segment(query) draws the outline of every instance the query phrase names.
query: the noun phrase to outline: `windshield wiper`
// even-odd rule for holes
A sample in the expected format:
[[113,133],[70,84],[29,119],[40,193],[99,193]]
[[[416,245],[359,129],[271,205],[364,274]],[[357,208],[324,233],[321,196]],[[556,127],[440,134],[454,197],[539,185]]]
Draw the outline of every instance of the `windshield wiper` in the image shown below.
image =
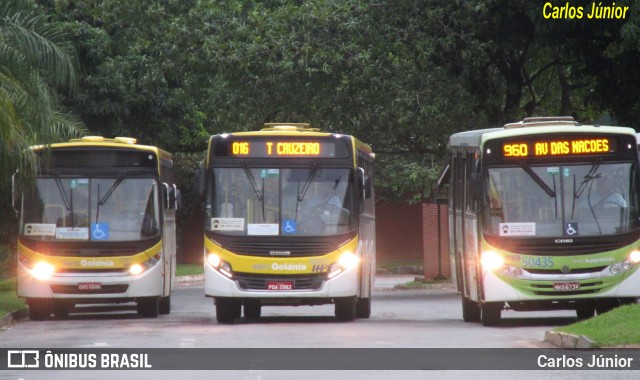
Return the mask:
[[100,185],[98,182],[97,189],[97,195],[98,201],[96,209],[96,216],[95,223],[98,223],[99,219],[99,214],[100,206],[103,206],[108,200],[115,190],[125,179],[124,175],[122,175],[116,179],[105,195],[101,199],[100,194]]
[[599,157],[594,163],[587,174],[583,178],[583,180],[579,187],[574,194],[574,199],[578,199],[582,194],[586,188],[586,187],[591,181],[595,179],[600,178],[601,174],[595,174],[599,168],[602,161]]
[[555,198],[556,196],[556,192],[547,185],[531,168],[526,162],[520,160],[519,164],[523,169],[551,198]]
[[54,179],[58,188],[60,194],[63,200],[66,210],[70,213],[71,223],[72,226],[75,227],[75,219],[73,209],[73,188],[70,189],[70,195],[68,198],[61,181],[61,180],[57,174],[54,174]]
[[309,188],[313,178],[319,166],[318,162],[314,162],[309,175],[302,189],[298,194],[297,198],[298,202],[301,202],[304,198]]
[[249,180],[255,193],[258,200],[262,202],[263,200],[263,196],[260,190],[257,185],[249,167],[246,163],[243,163],[243,168],[247,177]]

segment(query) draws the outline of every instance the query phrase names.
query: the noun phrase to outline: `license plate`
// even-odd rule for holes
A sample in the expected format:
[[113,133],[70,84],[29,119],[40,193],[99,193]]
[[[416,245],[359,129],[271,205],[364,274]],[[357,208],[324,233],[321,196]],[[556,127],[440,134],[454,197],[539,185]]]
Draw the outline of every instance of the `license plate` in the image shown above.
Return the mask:
[[101,289],[101,283],[95,282],[89,282],[87,283],[79,283],[78,286],[78,290],[82,291],[99,290]]
[[293,282],[291,281],[268,281],[267,284],[267,290],[271,290],[275,291],[282,290],[292,290],[293,288]]
[[572,291],[579,290],[580,288],[580,283],[576,282],[561,282],[559,283],[554,283],[553,286],[555,291]]

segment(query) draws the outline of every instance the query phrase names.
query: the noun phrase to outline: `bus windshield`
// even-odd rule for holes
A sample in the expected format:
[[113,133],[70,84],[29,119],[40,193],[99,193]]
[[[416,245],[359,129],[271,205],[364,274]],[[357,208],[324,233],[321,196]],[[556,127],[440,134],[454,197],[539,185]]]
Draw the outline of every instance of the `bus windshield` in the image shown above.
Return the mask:
[[352,191],[352,170],[345,168],[324,168],[315,164],[307,168],[258,168],[245,166],[240,168],[213,168],[213,175],[209,176],[205,223],[206,230],[222,234],[233,235],[289,236],[330,236],[353,231],[353,221],[351,216],[353,208]]
[[597,236],[624,233],[638,228],[638,209],[636,169],[633,163],[611,163],[598,160],[588,164],[576,164],[528,165],[524,162],[518,166],[488,168],[485,180],[485,208],[483,226],[484,233],[492,235],[516,237],[566,237]]
[[21,234],[34,239],[47,240],[135,241],[157,236],[160,232],[160,224],[157,181],[151,178],[73,178],[57,176],[37,179],[35,190],[26,194],[24,201],[24,211],[21,226]]

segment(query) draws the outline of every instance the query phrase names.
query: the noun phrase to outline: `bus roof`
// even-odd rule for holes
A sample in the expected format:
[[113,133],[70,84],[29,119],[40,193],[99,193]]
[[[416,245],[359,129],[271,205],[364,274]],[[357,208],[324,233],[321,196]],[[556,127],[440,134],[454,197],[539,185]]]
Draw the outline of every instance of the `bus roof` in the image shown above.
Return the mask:
[[345,136],[350,138],[353,140],[355,148],[369,155],[374,156],[371,146],[361,141],[354,136],[350,135],[337,133],[323,132],[318,128],[311,128],[309,123],[265,123],[263,128],[259,131],[234,132],[230,133],[218,134],[222,136],[257,137],[272,136],[306,137],[314,137]]
[[46,147],[55,148],[93,147],[123,148],[150,151],[155,152],[160,159],[171,159],[171,153],[155,146],[143,145],[137,144],[137,140],[135,138],[127,137],[106,138],[101,136],[84,136],[84,137],[72,139],[67,142],[55,143],[48,145],[40,145],[31,147],[34,150],[40,150],[48,148]]
[[503,128],[494,128],[474,130],[456,133],[450,136],[449,143],[449,147],[478,147],[488,140],[496,138],[513,137],[538,134],[561,133],[572,133],[576,132],[587,133],[618,133],[635,135],[636,133],[634,129],[626,127],[614,126],[582,125],[574,121],[572,117],[538,117],[534,118],[526,118],[521,122],[505,124]]

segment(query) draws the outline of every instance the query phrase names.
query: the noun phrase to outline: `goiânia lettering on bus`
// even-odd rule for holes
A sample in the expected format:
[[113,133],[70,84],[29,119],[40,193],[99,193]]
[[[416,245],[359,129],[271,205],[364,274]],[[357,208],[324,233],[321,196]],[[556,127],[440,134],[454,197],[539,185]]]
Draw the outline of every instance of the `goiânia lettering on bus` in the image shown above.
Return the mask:
[[84,259],[80,261],[80,265],[83,267],[112,267],[116,264],[111,260],[90,260]]
[[271,267],[272,270],[276,271],[278,270],[282,271],[297,270],[307,270],[307,266],[305,264],[299,263],[295,264],[287,263],[285,264],[273,263]]

